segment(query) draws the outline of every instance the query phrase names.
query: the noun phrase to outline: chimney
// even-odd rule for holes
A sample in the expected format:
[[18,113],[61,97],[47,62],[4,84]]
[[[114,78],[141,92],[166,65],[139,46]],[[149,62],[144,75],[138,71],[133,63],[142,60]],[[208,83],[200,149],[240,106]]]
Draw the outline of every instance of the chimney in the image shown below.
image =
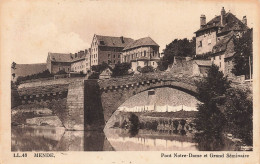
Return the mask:
[[206,16],[202,14],[200,18],[200,26],[201,28],[206,25]]
[[226,23],[225,16],[226,13],[224,7],[222,7],[221,14],[221,24],[223,27]]
[[243,24],[247,25],[247,17],[245,16],[244,15],[242,20]]
[[124,41],[124,37],[122,35],[120,38],[122,43],[126,43]]

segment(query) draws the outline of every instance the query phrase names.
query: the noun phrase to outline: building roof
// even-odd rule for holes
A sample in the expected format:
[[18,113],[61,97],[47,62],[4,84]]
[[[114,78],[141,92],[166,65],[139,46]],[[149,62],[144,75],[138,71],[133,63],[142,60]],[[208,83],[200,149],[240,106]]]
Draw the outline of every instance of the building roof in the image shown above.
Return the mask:
[[85,60],[87,54],[84,54],[78,57],[74,57],[71,62],[75,62],[83,60]]
[[217,52],[225,51],[227,47],[228,42],[234,37],[234,34],[235,33],[231,32],[218,41],[217,42],[215,46],[214,47],[213,46],[212,53],[219,53]]
[[194,33],[200,32],[211,28],[221,28],[219,32],[220,33],[231,31],[244,31],[249,29],[245,24],[234,15],[232,13],[228,12],[229,13],[224,14],[224,17],[226,21],[226,23],[223,27],[221,24],[221,16],[219,15],[215,17],[211,20],[205,25],[203,26],[198,30]]
[[139,47],[144,46],[158,46],[159,48],[159,45],[153,40],[149,37],[144,37],[146,38],[143,38],[136,40],[133,42],[127,45],[123,50],[126,50]]
[[51,61],[56,62],[72,62],[73,58],[74,58],[74,54],[68,53],[70,54],[62,53],[48,53],[48,57],[49,57]]
[[98,45],[101,46],[117,47],[121,47],[123,48],[128,44],[134,41],[133,39],[121,36],[121,37],[104,36],[99,35],[95,35],[98,41]]
[[195,63],[200,66],[211,66],[212,65],[211,60],[195,60]]

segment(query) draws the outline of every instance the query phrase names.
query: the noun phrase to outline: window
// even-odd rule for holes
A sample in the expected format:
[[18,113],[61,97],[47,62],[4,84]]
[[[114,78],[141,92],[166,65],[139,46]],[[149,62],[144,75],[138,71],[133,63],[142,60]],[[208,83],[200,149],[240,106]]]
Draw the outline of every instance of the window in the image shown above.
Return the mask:
[[120,54],[119,53],[118,58],[120,58]]
[[221,66],[221,61],[220,63],[220,68]]
[[108,54],[108,58],[110,58],[110,54]]
[[144,57],[146,57],[146,51],[144,51]]
[[115,58],[115,54],[114,53],[113,58]]
[[117,63],[115,61],[114,59],[114,63]]
[[198,47],[202,47],[202,41],[199,41],[199,43]]
[[114,53],[116,51],[114,48]]
[[219,57],[219,60],[221,60],[221,54]]
[[213,60],[215,60],[215,56],[214,55]]

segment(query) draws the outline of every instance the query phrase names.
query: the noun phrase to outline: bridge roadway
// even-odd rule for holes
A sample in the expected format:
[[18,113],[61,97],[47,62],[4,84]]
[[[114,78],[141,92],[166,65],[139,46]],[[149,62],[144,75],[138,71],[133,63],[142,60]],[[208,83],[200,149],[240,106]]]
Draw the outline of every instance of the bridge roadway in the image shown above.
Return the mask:
[[164,87],[171,87],[185,92],[196,97],[196,90],[195,81],[201,79],[198,77],[193,77],[181,75],[161,74],[152,73],[152,74],[139,75],[122,77],[123,78],[115,78],[100,80],[88,80],[82,79],[72,80],[64,80],[61,82],[56,80],[45,82],[47,83],[42,82],[39,86],[33,83],[21,86],[18,87],[19,101],[21,106],[34,107],[45,107],[51,109],[61,120],[66,129],[71,130],[92,130],[104,128],[105,124],[122,103],[131,97],[146,90]]

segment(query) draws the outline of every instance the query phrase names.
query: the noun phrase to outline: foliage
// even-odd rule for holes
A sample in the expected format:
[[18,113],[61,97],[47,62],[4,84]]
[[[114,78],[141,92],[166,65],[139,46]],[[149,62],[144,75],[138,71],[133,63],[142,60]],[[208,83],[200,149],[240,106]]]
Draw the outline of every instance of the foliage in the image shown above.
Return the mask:
[[102,74],[102,70],[103,71],[107,68],[109,68],[109,65],[107,63],[103,62],[102,64],[96,65],[91,66],[91,70],[95,72],[100,74],[101,72]]
[[141,67],[139,72],[144,73],[154,72],[154,68],[151,66],[144,66],[142,69]]
[[14,62],[12,62],[11,67],[14,71],[16,68],[16,63]]
[[252,145],[253,140],[253,124],[252,120],[253,114],[253,108],[252,97],[248,96],[252,94],[250,90],[234,89],[228,89],[227,94],[226,101],[224,105],[225,109],[225,115],[227,119],[228,123],[227,127],[229,132],[237,137],[242,139],[247,145]]
[[111,68],[107,63],[103,62],[102,64],[96,65],[91,66],[91,70],[93,71],[92,74],[87,78],[90,79],[99,79],[99,76],[105,69],[110,68]]
[[144,122],[140,123],[140,129],[144,129],[157,131],[158,123],[156,120],[151,122],[147,121],[149,122]]
[[[11,66],[11,69],[15,70],[16,68],[16,63],[14,61]],[[12,73],[13,80],[15,78],[16,74],[14,73]]]
[[138,129],[139,125],[139,120],[138,116],[133,113],[132,112],[129,119],[130,125],[130,129]]
[[173,125],[175,129],[176,131],[179,125],[179,121],[178,120],[174,120],[173,123]]
[[206,52],[208,53],[199,54],[201,55],[197,55],[192,59],[197,60],[207,60],[211,58],[212,53],[210,52]]
[[22,77],[23,76],[19,76],[17,79],[16,83],[19,84],[20,84],[20,82],[28,80],[36,79],[43,78],[53,77],[53,75],[48,71],[50,70],[46,70],[40,73],[35,74]]
[[197,95],[198,100],[202,102],[202,104],[198,104],[198,112],[194,121],[197,132],[195,135],[195,140],[200,143],[203,139],[208,139],[210,140],[210,136],[213,142],[214,139],[219,140],[222,138],[223,127],[224,128],[226,121],[224,115],[221,111],[219,107],[221,105],[223,105],[223,98],[222,98],[228,88],[230,88],[230,83],[227,79],[215,64],[209,69],[207,76],[207,77],[196,83],[197,87],[198,97]]
[[99,79],[99,76],[100,74],[96,72],[94,72],[87,78],[90,79]]
[[[252,70],[253,52],[253,47],[252,43],[253,39],[252,33],[253,35],[253,31],[254,30],[250,29],[240,38],[234,40],[234,48],[235,52],[234,59],[234,67],[232,70],[232,74],[233,72],[236,76],[243,75],[248,75],[250,74],[249,67],[250,69],[249,62],[252,63],[251,64],[251,68]],[[249,60],[249,56],[250,57],[250,61]]]
[[182,119],[180,120],[180,124],[182,127],[183,130],[184,128],[185,123],[186,125],[186,120]]
[[66,74],[68,73],[64,70],[60,70],[55,74],[58,75]]
[[112,77],[121,76],[128,75],[128,71],[131,67],[131,64],[129,63],[120,63],[116,64],[112,72]]
[[170,44],[166,45],[166,48],[162,51],[164,51],[164,56],[158,64],[158,69],[162,71],[167,69],[169,65],[171,65],[172,64],[174,60],[174,56],[187,57],[191,57],[195,56],[196,50],[196,44],[195,37],[194,37],[190,40],[186,39],[188,38],[181,39],[177,39],[173,40]]

